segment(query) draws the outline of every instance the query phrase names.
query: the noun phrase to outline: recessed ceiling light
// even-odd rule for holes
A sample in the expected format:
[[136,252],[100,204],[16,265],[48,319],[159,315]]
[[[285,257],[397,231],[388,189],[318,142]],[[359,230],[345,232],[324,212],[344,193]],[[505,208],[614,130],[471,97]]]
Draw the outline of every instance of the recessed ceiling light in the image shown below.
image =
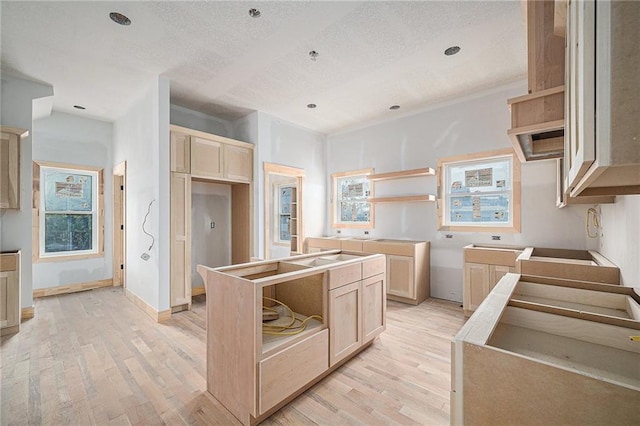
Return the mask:
[[86,108],[80,105],[74,105],[73,107],[76,109],[83,110],[87,109]]
[[119,25],[128,26],[131,24],[131,20],[126,16],[120,13],[116,12],[111,12],[109,15],[110,19]]
[[319,53],[317,51],[313,50],[312,49],[309,53],[309,56],[312,61],[316,61],[318,57]]
[[447,56],[451,56],[456,54],[462,49],[458,46],[451,46],[444,51],[444,54]]
[[317,105],[313,103],[311,103],[307,105],[308,108],[313,109],[317,107]]
[[398,105],[393,105],[388,108],[391,110],[396,110],[400,109],[400,106]]
[[249,15],[253,18],[258,18],[262,15],[261,14],[260,10],[256,9],[257,8],[253,8],[249,10]]

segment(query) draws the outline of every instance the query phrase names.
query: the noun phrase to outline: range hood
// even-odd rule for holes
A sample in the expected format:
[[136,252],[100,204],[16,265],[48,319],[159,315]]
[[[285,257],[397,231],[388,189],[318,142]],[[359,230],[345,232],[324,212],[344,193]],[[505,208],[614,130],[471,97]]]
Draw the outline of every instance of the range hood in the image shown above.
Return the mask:
[[507,133],[521,162],[562,158],[564,154],[564,86],[559,86],[507,100],[511,113],[511,127]]

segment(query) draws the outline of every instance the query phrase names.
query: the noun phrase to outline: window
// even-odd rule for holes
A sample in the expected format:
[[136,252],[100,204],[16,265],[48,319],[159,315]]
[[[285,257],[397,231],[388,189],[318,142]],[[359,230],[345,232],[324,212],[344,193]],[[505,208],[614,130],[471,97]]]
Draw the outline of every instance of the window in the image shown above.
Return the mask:
[[70,258],[103,256],[102,202],[103,174],[102,169],[40,162],[34,162],[34,190],[37,195],[37,223],[38,246],[33,248],[39,260],[60,260]]
[[282,243],[291,242],[291,232],[290,227],[292,204],[292,194],[295,190],[295,187],[290,185],[278,185],[277,208],[278,208],[277,217],[277,236],[276,241]]
[[439,185],[438,214],[440,230],[486,232],[520,232],[520,164],[511,149],[497,152],[474,154],[438,160],[438,179]]
[[373,228],[373,216],[374,211],[373,206],[369,201],[372,196],[372,186],[367,176],[373,173],[373,169],[362,170],[332,174],[332,226],[338,228]]

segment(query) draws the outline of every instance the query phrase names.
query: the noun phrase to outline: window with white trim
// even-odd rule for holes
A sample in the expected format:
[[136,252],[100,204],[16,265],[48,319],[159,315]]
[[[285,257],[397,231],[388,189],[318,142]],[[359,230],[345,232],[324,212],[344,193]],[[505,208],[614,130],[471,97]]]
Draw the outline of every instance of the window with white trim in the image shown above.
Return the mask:
[[102,255],[102,246],[103,232],[100,213],[102,198],[100,192],[103,186],[103,176],[102,169],[96,168],[35,162],[34,167],[40,180],[34,183],[38,192],[38,241],[37,254],[39,260],[56,260],[71,257],[90,257]]
[[292,192],[296,190],[295,186],[288,184],[277,185],[277,219],[276,242],[285,243],[289,243],[291,240],[291,228],[290,228],[292,204]]
[[450,158],[440,159],[438,163],[439,183],[439,230],[489,232],[520,232],[520,183],[519,162],[510,149],[507,153],[501,152],[468,155]]
[[374,209],[373,204],[369,201],[372,196],[372,186],[367,176],[373,173],[373,169],[365,169],[351,172],[345,172],[332,174],[332,226],[338,228],[373,228],[373,217]]

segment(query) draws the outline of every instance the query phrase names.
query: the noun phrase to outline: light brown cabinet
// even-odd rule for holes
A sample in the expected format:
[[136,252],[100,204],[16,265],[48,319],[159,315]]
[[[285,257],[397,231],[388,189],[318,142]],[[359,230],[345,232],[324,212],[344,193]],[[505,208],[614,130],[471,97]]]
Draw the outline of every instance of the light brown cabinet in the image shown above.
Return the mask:
[[191,178],[189,174],[171,172],[170,213],[170,254],[171,258],[170,279],[170,307],[179,310],[181,306],[190,310],[191,302],[191,242],[190,238],[191,228]]
[[386,294],[388,299],[416,305],[430,297],[430,243],[425,241],[398,240],[392,239],[364,239],[345,237],[310,237],[306,239],[306,253],[315,253],[328,250],[341,250],[353,252],[378,253],[386,255],[386,268],[387,274],[386,287]]
[[569,424],[637,424],[640,395],[640,347],[628,336],[636,336],[640,326],[640,297],[637,289],[626,287],[571,280],[549,279],[509,274],[499,281],[496,288],[456,335],[452,343],[452,363],[451,424],[514,424],[521,425],[544,424],[554,425]]
[[631,194],[640,194],[640,119],[640,72],[640,52],[636,46],[640,35],[637,23],[640,19],[640,8],[635,2],[609,1],[573,1],[569,2],[567,17],[567,66],[566,129],[564,165],[566,178],[565,187],[572,197],[587,196]]
[[0,254],[0,335],[12,334],[18,332],[20,327],[21,304],[20,297],[20,251],[16,252],[9,252]]
[[0,209],[20,209],[20,139],[28,134],[27,130],[5,126],[1,126],[0,155]]
[[170,276],[170,304],[173,312],[190,308],[192,291],[191,274],[191,244],[192,240],[191,219],[191,183],[193,178],[203,182],[219,183],[230,186],[231,202],[231,261],[235,264],[249,261],[251,254],[251,228],[252,220],[251,205],[252,193],[251,189],[253,165],[253,145],[251,144],[175,125],[170,125],[170,164],[171,168],[170,209],[170,251],[171,255]]
[[[385,298],[384,289],[385,261],[382,255],[353,255],[335,251],[215,268],[198,265],[198,270],[205,282],[208,300],[215,302],[207,304],[207,390],[243,424],[255,424],[260,422],[366,346],[385,329]],[[285,304],[301,319],[313,316],[299,333],[275,333],[263,327],[263,306],[274,307],[265,297],[275,299]],[[289,322],[290,316],[286,315],[272,321]]]
[[517,258],[524,248],[503,246],[496,246],[476,245],[472,244],[464,247],[463,252],[464,259],[463,278],[463,308],[465,315],[470,316],[480,305],[502,277],[509,272],[519,272]]

